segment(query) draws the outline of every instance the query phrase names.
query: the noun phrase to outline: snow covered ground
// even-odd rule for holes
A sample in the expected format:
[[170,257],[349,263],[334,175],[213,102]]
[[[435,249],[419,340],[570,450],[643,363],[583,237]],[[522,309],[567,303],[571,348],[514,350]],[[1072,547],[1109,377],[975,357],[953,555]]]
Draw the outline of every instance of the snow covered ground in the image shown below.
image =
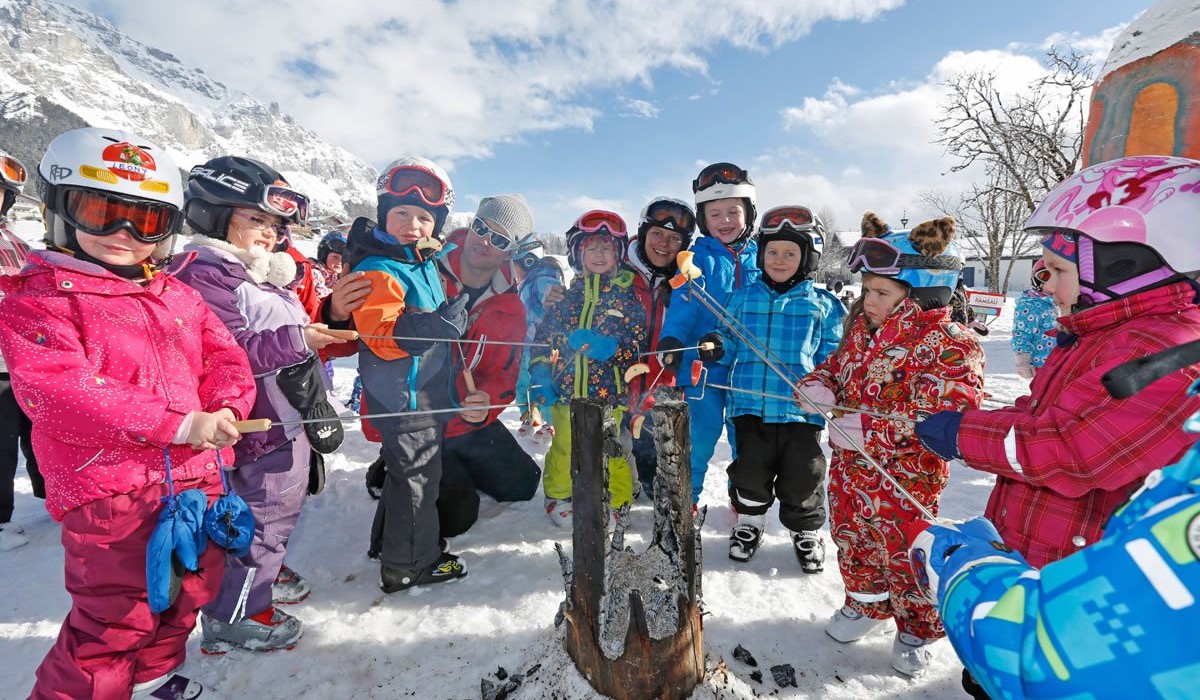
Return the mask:
[[[554,529],[543,513],[540,492],[531,502],[492,506],[470,532],[451,541],[451,549],[466,558],[471,576],[455,584],[388,596],[378,590],[378,566],[364,557],[374,504],[363,487],[364,472],[377,451],[351,423],[342,452],[330,459],[328,490],[309,501],[291,544],[288,563],[313,583],[310,600],[288,609],[305,621],[305,637],[294,651],[263,655],[236,653],[211,658],[199,654],[197,632],[190,641],[185,672],[212,689],[205,698],[398,698],[480,698],[480,679],[496,680],[498,666],[517,674],[538,666],[513,698],[597,698],[566,656],[552,621],[565,593],[553,544],[570,547],[570,532]],[[844,598],[831,544],[825,573],[802,575],[773,509],[763,546],[749,565],[738,565],[727,558],[728,531],[734,519],[725,495],[724,467],[729,457],[728,444],[721,442],[700,503],[710,508],[704,528],[704,631],[709,673],[692,698],[959,698],[959,664],[947,642],[936,643],[934,667],[923,679],[910,680],[890,670],[891,630],[849,646],[835,643],[823,633],[824,622]],[[34,670],[54,641],[70,600],[64,590],[59,532],[19,472],[15,521],[24,527],[33,542],[21,550],[0,554],[0,700],[24,699],[32,686]],[[1013,299],[982,342],[988,354],[987,387],[996,401],[1011,403],[1027,386],[1015,373],[1009,344]],[[942,501],[942,515],[960,520],[982,512],[993,478],[957,465]],[[635,507],[627,544],[643,548],[653,514],[643,500]],[[785,663],[795,666],[799,688],[778,689],[766,668]],[[354,360],[339,360],[335,380],[337,395],[347,398],[354,375]],[[752,681],[750,668],[731,656],[740,643],[756,657],[765,680]],[[525,446],[540,462],[547,446],[524,441]],[[514,431],[519,417],[512,409],[502,417]]]

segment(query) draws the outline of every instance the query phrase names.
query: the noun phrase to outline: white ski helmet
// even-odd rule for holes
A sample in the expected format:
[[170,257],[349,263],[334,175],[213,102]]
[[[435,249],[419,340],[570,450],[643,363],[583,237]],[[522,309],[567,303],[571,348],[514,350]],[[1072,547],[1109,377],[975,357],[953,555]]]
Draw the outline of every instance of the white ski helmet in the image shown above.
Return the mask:
[[[74,231],[84,227],[67,212],[66,200],[75,191],[96,192],[108,195],[128,204],[148,206],[156,229],[151,233],[158,243],[152,255],[155,260],[169,256],[173,241],[183,222],[184,187],[179,168],[165,150],[131,133],[118,130],[90,127],[64,132],[50,143],[38,169],[38,190],[45,208],[47,244],[64,249],[76,245]],[[110,225],[135,231],[135,223],[122,218]]]
[[1189,232],[1200,219],[1200,161],[1170,156],[1134,156],[1103,162],[1084,169],[1063,181],[1046,196],[1025,224],[1025,229],[1043,234],[1045,247],[1079,264],[1080,305],[1084,307],[1119,298],[1182,278],[1195,278],[1200,271],[1200,246]]
[[440,237],[447,217],[453,208],[455,196],[451,181],[444,169],[429,159],[417,156],[403,156],[391,162],[382,171],[377,181],[376,191],[378,196],[377,221],[380,228],[385,225],[387,213],[394,207],[402,205],[413,205],[428,209],[435,217],[434,235]]
[[740,198],[746,201],[746,228],[734,242],[739,242],[749,237],[753,231],[757,219],[756,206],[756,188],[747,171],[732,163],[722,162],[706,166],[693,181],[692,188],[695,196],[697,225],[702,234],[710,236],[705,218],[704,204],[711,201],[729,198]]

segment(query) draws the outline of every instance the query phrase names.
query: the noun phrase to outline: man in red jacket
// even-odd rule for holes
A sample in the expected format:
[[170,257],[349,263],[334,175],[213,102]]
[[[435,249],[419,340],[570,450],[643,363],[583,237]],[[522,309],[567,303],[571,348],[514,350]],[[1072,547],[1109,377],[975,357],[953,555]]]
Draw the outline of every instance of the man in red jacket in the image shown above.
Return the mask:
[[[446,244],[457,246],[440,259],[439,265],[448,298],[465,292],[470,298],[468,329],[463,339],[520,343],[525,339],[526,323],[524,307],[518,295],[512,260],[520,241],[532,235],[534,221],[521,195],[500,195],[482,199],[469,228],[449,233]],[[499,502],[527,501],[534,496],[541,477],[540,469],[498,418],[502,408],[484,412],[464,412],[451,419],[445,430],[443,446],[443,469],[438,505],[442,537],[452,537],[467,531],[478,518],[481,492]],[[457,343],[452,351],[456,384],[453,398],[461,405],[497,405],[513,402],[523,350],[522,346],[481,343]]]

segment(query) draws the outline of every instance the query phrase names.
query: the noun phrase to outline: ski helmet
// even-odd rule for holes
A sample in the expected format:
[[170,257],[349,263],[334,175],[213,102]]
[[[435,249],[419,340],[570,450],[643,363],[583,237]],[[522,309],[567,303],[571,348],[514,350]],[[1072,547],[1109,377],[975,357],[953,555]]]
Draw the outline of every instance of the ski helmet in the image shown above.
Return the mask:
[[284,219],[298,225],[305,224],[308,215],[309,201],[307,197],[291,188],[280,173],[264,163],[249,158],[234,156],[220,156],[192,168],[189,174],[184,209],[188,224],[195,232],[225,240],[233,211],[239,208],[255,209]]
[[440,237],[447,217],[453,208],[455,195],[450,179],[444,170],[431,160],[416,156],[404,156],[393,161],[383,170],[377,181],[377,220],[380,227],[385,227],[388,211],[400,205],[414,205],[430,211],[435,217],[434,237]]
[[600,236],[608,239],[614,244],[617,261],[623,260],[628,241],[627,226],[622,218],[614,212],[602,210],[591,210],[580,216],[566,233],[569,265],[578,272],[583,270],[581,253],[584,243],[590,238]]
[[909,287],[909,296],[925,310],[947,306],[958,284],[964,263],[962,255],[954,241],[954,218],[946,217],[923,222],[909,231],[894,231],[875,214],[869,211],[864,215],[861,227],[863,236],[851,249],[847,262],[851,272],[868,272],[897,280]]
[[532,233],[517,241],[517,250],[512,259],[513,264],[527,273],[536,266],[545,254],[543,242]]
[[327,265],[327,259],[330,254],[339,254],[344,256],[347,245],[347,239],[344,233],[338,231],[334,231],[324,235],[320,240],[317,251],[317,260],[324,265]]
[[733,243],[741,242],[750,236],[754,229],[754,223],[757,219],[756,208],[756,188],[747,171],[731,163],[723,162],[706,166],[693,181],[692,186],[696,204],[697,223],[701,234],[710,235],[705,219],[704,204],[711,201],[728,198],[742,198],[746,205],[746,228]]
[[802,206],[783,206],[770,209],[763,215],[758,232],[758,245],[757,264],[760,270],[764,269],[766,243],[779,240],[795,242],[802,251],[801,265],[793,277],[781,285],[789,289],[800,281],[812,279],[815,275],[822,254],[825,231],[823,223],[809,208]]
[[75,234],[78,229],[93,235],[109,235],[125,228],[138,241],[158,243],[150,256],[153,261],[169,257],[174,239],[183,222],[184,186],[176,163],[164,150],[129,132],[99,128],[82,128],[63,133],[51,141],[39,165],[37,186],[43,203],[47,243],[51,246],[81,253]]
[[1039,259],[1033,262],[1031,277],[1031,286],[1036,290],[1041,291],[1043,284],[1049,279],[1049,273],[1043,260]]
[[1186,233],[1188,226],[1200,218],[1200,161],[1168,156],[1135,156],[1103,162],[1074,173],[1050,192],[1026,222],[1025,229],[1044,235],[1043,245],[1053,252],[1078,264],[1080,291],[1078,308],[1084,308],[1186,278],[1195,278],[1200,271],[1200,246]]
[[7,154],[4,150],[0,148],[0,191],[3,195],[0,201],[0,217],[6,216],[10,208],[15,202],[17,195],[21,193],[27,178],[27,171],[23,164],[16,158]]
[[673,259],[667,267],[654,266],[646,254],[645,246],[647,233],[651,227],[660,227],[679,234],[682,241],[681,250],[687,250],[690,246],[696,226],[696,217],[690,205],[679,199],[663,196],[656,196],[642,210],[635,244],[633,250],[643,263],[653,272],[660,275],[673,275],[676,270],[676,264]]

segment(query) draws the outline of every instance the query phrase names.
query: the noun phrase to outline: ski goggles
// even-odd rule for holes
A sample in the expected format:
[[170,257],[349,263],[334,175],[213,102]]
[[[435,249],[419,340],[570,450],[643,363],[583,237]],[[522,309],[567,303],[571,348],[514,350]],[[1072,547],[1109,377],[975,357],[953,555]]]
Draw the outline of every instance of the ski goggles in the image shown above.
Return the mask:
[[646,214],[646,223],[652,226],[658,226],[671,230],[684,233],[692,231],[696,225],[695,217],[691,209],[681,202],[666,200],[661,200],[651,204],[648,208]]
[[21,162],[10,156],[0,156],[0,182],[10,185],[17,188],[21,188],[27,180],[27,171]]
[[1045,267],[1034,270],[1032,274],[1032,280],[1039,286],[1049,281],[1051,274],[1049,270]]
[[502,252],[509,250],[514,245],[515,241],[507,235],[491,228],[484,219],[477,216],[473,218],[470,227],[471,231],[476,235],[486,240],[491,246]]
[[322,242],[329,253],[340,254],[344,254],[348,245],[344,238],[336,237],[331,237]]
[[796,206],[798,207],[781,207],[773,209],[765,214],[760,226],[760,233],[765,234],[773,234],[779,232],[785,224],[797,231],[802,231],[811,228],[814,224],[814,216],[809,208]]
[[134,239],[144,243],[158,243],[177,232],[183,220],[183,213],[173,205],[87,189],[73,188],[58,188],[54,210],[60,214],[68,224],[91,235],[102,236],[112,235],[121,230],[128,230]]
[[264,211],[292,220],[298,224],[303,224],[307,221],[309,206],[309,197],[287,187],[278,185],[271,185],[263,188],[261,207]]
[[731,163],[722,162],[710,165],[704,168],[693,182],[692,187],[694,194],[718,183],[735,184],[747,183],[751,181],[748,172]]
[[447,188],[444,182],[436,175],[425,167],[407,165],[395,167],[389,174],[385,186],[386,191],[395,196],[403,196],[414,192],[429,206],[443,206],[446,202]]
[[864,271],[882,275],[896,275],[903,269],[920,269],[961,270],[963,265],[962,260],[955,256],[943,255],[933,257],[902,252],[892,244],[878,238],[862,238],[852,248],[846,262],[851,272],[855,273]]
[[606,230],[610,235],[624,240],[628,234],[625,222],[615,213],[601,210],[592,210],[582,215],[575,223],[575,228],[584,233],[596,233]]

